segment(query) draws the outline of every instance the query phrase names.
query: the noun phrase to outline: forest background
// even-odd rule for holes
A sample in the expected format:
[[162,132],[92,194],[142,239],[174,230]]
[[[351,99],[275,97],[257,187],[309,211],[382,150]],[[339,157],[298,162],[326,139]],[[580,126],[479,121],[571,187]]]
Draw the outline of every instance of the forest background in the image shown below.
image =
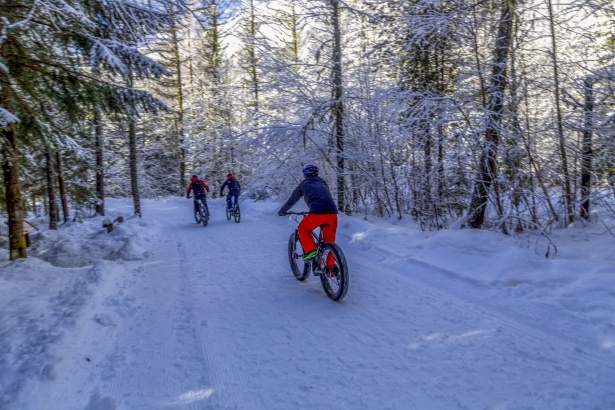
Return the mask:
[[67,220],[105,214],[104,197],[133,197],[135,215],[141,215],[140,199],[182,195],[193,172],[213,186],[213,198],[228,172],[238,175],[247,196],[256,199],[287,194],[299,182],[301,166],[316,162],[343,212],[416,219],[423,229],[445,229],[452,226],[492,229],[508,233],[549,230],[592,219],[590,203],[606,206],[610,216],[615,217],[605,200],[615,195],[615,4],[610,0],[578,0],[558,3],[551,0],[452,0],[420,1],[291,0],[279,1],[237,0],[110,0],[0,0],[0,145],[4,188],[0,200],[9,227],[6,234],[11,260],[28,256],[23,222],[27,215],[48,215],[50,230]]

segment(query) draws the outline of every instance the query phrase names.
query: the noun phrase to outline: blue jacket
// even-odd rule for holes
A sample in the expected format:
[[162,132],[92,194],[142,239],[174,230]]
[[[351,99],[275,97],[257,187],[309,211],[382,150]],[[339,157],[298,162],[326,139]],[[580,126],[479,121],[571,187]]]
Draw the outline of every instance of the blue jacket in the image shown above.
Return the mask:
[[279,212],[285,213],[303,197],[309,208],[309,212],[315,214],[337,214],[338,210],[330,192],[327,182],[319,176],[308,176],[303,180],[293,192],[288,200],[282,207]]
[[229,190],[229,195],[235,195],[239,196],[240,194],[240,185],[238,181],[233,177],[231,177],[226,180],[222,185],[220,191],[220,195],[221,197],[226,186]]

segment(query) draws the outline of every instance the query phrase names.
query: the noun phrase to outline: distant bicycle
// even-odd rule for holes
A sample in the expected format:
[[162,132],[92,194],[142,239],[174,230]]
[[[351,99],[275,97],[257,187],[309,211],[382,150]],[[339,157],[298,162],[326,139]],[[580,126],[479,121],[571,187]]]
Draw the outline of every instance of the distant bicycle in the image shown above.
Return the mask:
[[240,209],[239,204],[234,202],[231,198],[231,209],[227,208],[226,210],[226,214],[227,220],[230,220],[232,216],[237,224],[238,222],[239,224],[241,215],[240,214]]
[[[339,301],[343,299],[347,293],[349,282],[349,273],[347,263],[344,255],[340,247],[335,242],[324,243],[321,230],[318,231],[318,235],[312,232],[316,243],[317,251],[317,256],[311,261],[305,262],[303,259],[303,248],[300,241],[297,229],[290,236],[288,244],[288,253],[290,265],[295,278],[300,281],[304,281],[311,273],[320,277],[321,284],[325,292],[329,298],[335,301]],[[299,223],[299,217],[303,217],[309,213],[306,212],[288,212],[287,215],[296,215],[295,220]]]
[[[208,221],[210,217],[208,207],[206,204],[204,204],[202,200],[196,200],[195,203],[199,207],[194,210],[194,216],[197,224],[202,224],[205,228],[208,224]],[[191,197],[190,195],[189,198]]]

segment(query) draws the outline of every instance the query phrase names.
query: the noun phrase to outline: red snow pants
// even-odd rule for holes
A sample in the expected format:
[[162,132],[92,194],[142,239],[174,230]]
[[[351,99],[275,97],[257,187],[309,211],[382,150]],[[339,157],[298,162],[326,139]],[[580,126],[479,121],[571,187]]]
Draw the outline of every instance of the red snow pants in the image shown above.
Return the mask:
[[311,232],[315,230],[317,227],[322,226],[323,239],[325,243],[331,242],[335,242],[336,238],[336,232],[338,224],[338,219],[337,214],[308,214],[302,219],[297,228],[301,243],[305,254],[306,254],[316,249],[315,242]]

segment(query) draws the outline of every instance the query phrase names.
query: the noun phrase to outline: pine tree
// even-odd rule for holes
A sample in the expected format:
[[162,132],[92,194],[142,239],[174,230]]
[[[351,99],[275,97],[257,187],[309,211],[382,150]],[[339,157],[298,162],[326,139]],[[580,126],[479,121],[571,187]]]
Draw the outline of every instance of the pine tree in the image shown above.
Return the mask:
[[125,88],[121,79],[133,73],[138,77],[157,77],[168,74],[167,70],[152,60],[143,56],[137,49],[140,39],[162,27],[168,22],[165,15],[145,6],[126,1],[103,2],[92,0],[66,0],[58,2],[49,0],[27,0],[18,2],[4,0],[0,6],[0,126],[2,130],[2,139],[7,208],[9,216],[11,258],[26,257],[22,229],[24,213],[19,180],[19,148],[38,141],[48,141],[49,146],[61,144],[66,135],[59,121],[76,124],[90,112],[92,105],[108,114],[126,112],[134,116],[138,109],[152,110],[164,108],[162,103],[144,91]]

